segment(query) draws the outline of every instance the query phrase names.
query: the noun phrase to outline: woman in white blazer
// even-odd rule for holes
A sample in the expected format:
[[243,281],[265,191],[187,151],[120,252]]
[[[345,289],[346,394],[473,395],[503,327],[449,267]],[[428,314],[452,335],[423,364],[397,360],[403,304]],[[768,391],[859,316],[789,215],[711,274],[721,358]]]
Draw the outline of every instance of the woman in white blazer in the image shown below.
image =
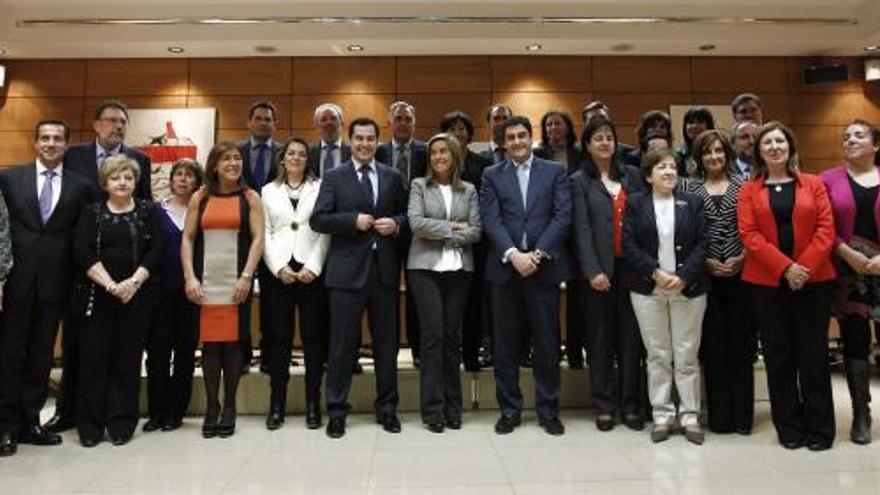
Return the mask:
[[270,410],[266,423],[268,430],[278,429],[285,420],[286,392],[289,373],[296,307],[300,312],[299,324],[305,357],[306,424],[310,430],[321,427],[320,390],[323,371],[327,356],[327,339],[328,309],[326,296],[321,275],[330,240],[328,235],[316,233],[310,227],[309,222],[320,187],[320,181],[307,167],[308,145],[302,138],[292,138],[280,148],[277,178],[262,188],[265,223],[265,239],[264,262],[273,275],[261,290],[261,304],[267,305],[268,325],[263,331],[271,387]]
[[428,143],[430,166],[425,177],[414,179],[411,184],[407,218],[413,234],[407,261],[408,280],[412,289],[421,325],[421,339],[420,396],[422,421],[431,432],[442,433],[446,427],[457,429],[461,427],[462,399],[460,380],[462,325],[473,269],[472,245],[480,240],[481,230],[478,195],[474,186],[460,179],[463,155],[461,147],[454,135],[442,133],[434,136]]

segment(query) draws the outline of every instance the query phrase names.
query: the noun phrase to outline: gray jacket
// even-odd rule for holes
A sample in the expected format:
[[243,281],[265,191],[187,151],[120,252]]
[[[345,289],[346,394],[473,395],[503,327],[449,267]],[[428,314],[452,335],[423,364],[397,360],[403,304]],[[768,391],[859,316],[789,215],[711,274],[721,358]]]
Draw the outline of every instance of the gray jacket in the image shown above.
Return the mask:
[[[440,258],[444,247],[462,247],[462,268],[467,271],[474,271],[471,245],[479,241],[481,234],[481,227],[478,196],[475,186],[462,180],[460,189],[453,187],[451,214],[447,220],[445,204],[439,186],[434,182],[428,183],[426,178],[422,177],[413,180],[411,184],[408,208],[409,225],[412,232],[412,239],[408,256],[407,269],[420,269],[431,270]],[[452,230],[452,222],[467,222],[468,227],[461,230]]]

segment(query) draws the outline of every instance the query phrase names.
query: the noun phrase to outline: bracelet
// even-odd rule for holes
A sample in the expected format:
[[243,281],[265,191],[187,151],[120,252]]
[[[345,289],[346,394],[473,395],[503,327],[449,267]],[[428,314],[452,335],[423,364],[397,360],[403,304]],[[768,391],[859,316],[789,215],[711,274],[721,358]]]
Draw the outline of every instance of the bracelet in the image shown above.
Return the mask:
[[253,275],[247,272],[242,272],[240,276],[240,278],[244,278],[248,280],[251,280]]

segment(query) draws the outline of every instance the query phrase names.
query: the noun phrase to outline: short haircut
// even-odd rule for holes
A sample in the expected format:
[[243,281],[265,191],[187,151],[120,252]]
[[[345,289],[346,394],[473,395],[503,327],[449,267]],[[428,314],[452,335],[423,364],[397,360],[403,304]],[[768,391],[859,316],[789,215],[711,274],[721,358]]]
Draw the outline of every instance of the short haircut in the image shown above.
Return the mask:
[[96,109],[94,120],[99,120],[106,109],[115,109],[121,111],[125,116],[127,120],[129,117],[128,110],[125,104],[120,101],[116,100],[106,100],[100,103]]
[[496,110],[501,109],[505,110],[508,116],[513,116],[513,112],[510,106],[504,104],[498,103],[494,103],[489,109],[486,114],[486,122],[490,124],[492,115]]
[[[289,139],[280,146],[277,156],[277,162],[278,172],[274,181],[278,184],[283,184],[287,182],[287,171],[284,165],[284,158],[290,146],[294,144],[301,144],[308,155],[309,146],[307,142],[301,137],[294,136]],[[308,166],[308,159],[304,171],[304,181],[312,180],[318,178],[312,168]]]
[[[430,151],[433,144],[441,141],[445,142],[452,156],[452,168],[450,180],[450,184],[458,189],[461,185],[461,181],[460,177],[463,166],[463,151],[461,146],[457,139],[450,133],[439,133],[430,138],[426,145],[430,162]],[[429,166],[426,171],[426,182],[433,182],[435,179],[433,169]]]
[[702,105],[696,105],[688,108],[683,117],[682,126],[682,133],[684,137],[686,146],[687,144],[690,149],[692,143],[686,131],[687,124],[694,121],[700,121],[707,124],[707,130],[712,130],[716,127],[714,117],[709,108]]
[[524,116],[511,116],[504,121],[499,127],[502,136],[506,135],[506,130],[511,127],[521,125],[526,128],[530,136],[532,136],[532,125],[528,117]]
[[409,103],[405,101],[396,101],[389,106],[388,115],[389,121],[399,110],[403,109],[410,113],[415,119],[415,107]]
[[177,171],[182,170],[188,171],[193,174],[196,180],[195,188],[193,192],[201,187],[204,183],[204,171],[198,161],[190,158],[181,158],[172,165],[169,177],[169,181],[173,178]]
[[137,161],[127,155],[121,153],[110,156],[103,160],[98,172],[98,180],[102,189],[105,188],[110,177],[127,170],[132,173],[135,181],[135,188],[133,188],[133,194],[140,177],[140,169]]
[[59,126],[63,128],[63,132],[65,141],[69,141],[70,132],[70,128],[68,123],[62,119],[56,118],[43,118],[36,124],[34,132],[34,140],[35,142],[39,140],[41,127],[46,125]]
[[[218,163],[224,154],[230,151],[234,151],[241,155],[237,143],[230,141],[221,141],[214,144],[210,151],[206,162],[205,171],[205,185],[209,195],[215,195],[219,193]],[[239,181],[242,185],[244,181],[244,174]]]
[[560,110],[550,110],[543,115],[541,121],[541,129],[542,135],[541,139],[543,148],[549,151],[550,147],[550,142],[546,127],[548,121],[551,117],[556,116],[560,117],[566,124],[567,128],[565,136],[566,148],[571,148],[576,144],[577,140],[574,130],[574,125],[570,116],[567,112]]
[[732,174],[735,166],[734,163],[735,156],[729,136],[723,130],[712,129],[703,133],[695,139],[692,148],[692,157],[696,165],[696,170],[700,176],[705,176],[706,173],[702,158],[709,150],[712,145],[716,142],[720,142],[723,148],[725,155],[726,166],[724,172],[729,178]]
[[373,119],[369,117],[358,117],[352,121],[349,125],[348,130],[348,136],[350,140],[353,136],[355,127],[360,126],[373,126],[378,140],[380,130],[377,122]]
[[319,117],[324,113],[329,111],[336,114],[336,115],[341,123],[344,119],[344,114],[341,108],[337,105],[333,103],[323,103],[316,107],[314,114],[313,121],[317,125]]
[[751,120],[742,120],[734,123],[731,128],[731,134],[734,139],[742,128],[750,125],[755,127],[756,129],[760,127],[759,124]]
[[679,155],[671,148],[659,148],[653,150],[647,151],[642,158],[641,165],[641,170],[643,178],[646,180],[650,177],[655,167],[662,161],[667,158],[672,158],[674,161],[677,169],[679,162]]
[[762,103],[760,97],[756,94],[747,92],[739,94],[732,100],[731,105],[731,109],[732,113],[737,114],[739,107],[748,102],[753,102],[761,108]]
[[582,110],[581,114],[582,122],[586,125],[587,115],[592,112],[604,110],[606,114],[610,113],[610,109],[607,104],[599,100],[595,100],[585,104]]
[[474,134],[474,124],[472,119],[465,113],[456,110],[445,115],[444,116],[440,123],[439,128],[442,133],[451,132],[452,128],[459,122],[464,125],[470,138],[472,138]]
[[277,109],[274,103],[270,101],[266,100],[260,100],[252,104],[249,110],[248,116],[248,120],[251,120],[258,109],[265,109],[271,112],[272,117],[273,121],[277,119]]
[[[600,175],[598,167],[594,162],[589,151],[588,145],[595,134],[602,130],[607,130],[612,134],[616,152],[618,139],[615,126],[613,122],[603,116],[598,116],[589,120],[586,124],[581,134],[580,143],[585,158],[584,167],[587,174],[594,178],[599,179]],[[621,166],[616,163],[617,155],[615,152],[612,156],[612,165],[609,171],[610,178],[616,180],[620,178],[621,174]]]
[[768,166],[761,155],[760,149],[761,141],[766,134],[778,130],[784,134],[788,143],[789,151],[789,158],[786,164],[786,171],[790,176],[795,177],[799,170],[799,161],[798,146],[796,138],[792,131],[781,123],[777,121],[771,121],[761,127],[756,135],[754,153],[755,159],[754,174],[754,178],[766,178],[769,174]]
[[[664,137],[667,139],[670,149],[672,146],[671,121],[670,115],[665,112],[657,110],[653,110],[647,112],[642,115],[636,129],[636,133],[639,145],[643,153],[647,148],[647,143],[650,138]],[[649,133],[652,126],[657,122],[664,122],[667,130],[665,136],[653,135],[649,137]]]

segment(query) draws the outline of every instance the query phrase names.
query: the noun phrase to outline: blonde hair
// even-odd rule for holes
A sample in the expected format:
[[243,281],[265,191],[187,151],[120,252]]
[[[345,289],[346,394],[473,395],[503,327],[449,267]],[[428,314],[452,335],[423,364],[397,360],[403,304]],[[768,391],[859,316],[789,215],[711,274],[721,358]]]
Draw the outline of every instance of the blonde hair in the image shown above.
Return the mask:
[[[461,182],[460,177],[463,166],[463,155],[462,148],[456,137],[449,133],[438,133],[429,139],[427,146],[427,151],[430,162],[430,151],[432,146],[435,142],[442,141],[446,143],[452,157],[452,169],[450,173],[450,184],[457,188],[461,187]],[[428,183],[436,181],[432,167],[429,165],[426,172],[426,180]]]
[[106,187],[108,179],[112,176],[127,170],[132,172],[135,182],[135,188],[140,177],[140,169],[138,163],[132,158],[124,154],[118,154],[106,158],[102,161],[98,176],[99,183],[102,189]]

